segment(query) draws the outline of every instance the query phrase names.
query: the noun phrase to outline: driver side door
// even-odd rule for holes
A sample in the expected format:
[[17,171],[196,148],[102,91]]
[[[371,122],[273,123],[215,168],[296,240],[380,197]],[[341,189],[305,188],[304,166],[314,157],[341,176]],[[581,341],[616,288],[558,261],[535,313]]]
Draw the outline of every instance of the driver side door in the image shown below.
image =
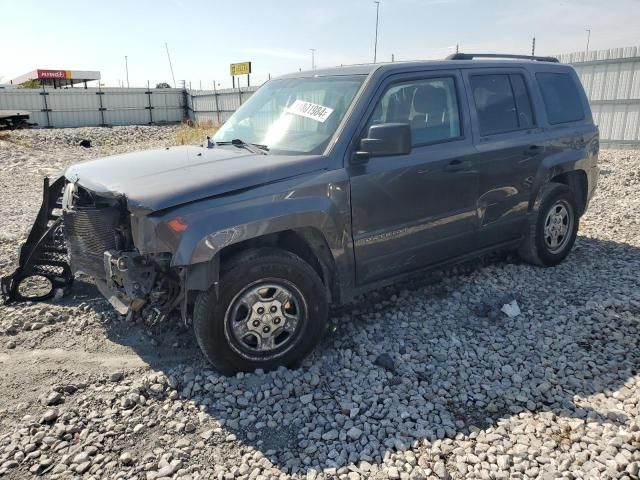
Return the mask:
[[407,123],[411,126],[412,148],[409,154],[371,156],[364,164],[347,164],[351,187],[352,222],[356,267],[356,283],[362,285],[457,257],[473,249],[476,229],[476,201],[478,193],[478,175],[474,162],[475,149],[470,135],[469,112],[464,99],[463,83],[458,70],[394,75],[383,84],[355,143],[359,145],[371,125],[387,123]]

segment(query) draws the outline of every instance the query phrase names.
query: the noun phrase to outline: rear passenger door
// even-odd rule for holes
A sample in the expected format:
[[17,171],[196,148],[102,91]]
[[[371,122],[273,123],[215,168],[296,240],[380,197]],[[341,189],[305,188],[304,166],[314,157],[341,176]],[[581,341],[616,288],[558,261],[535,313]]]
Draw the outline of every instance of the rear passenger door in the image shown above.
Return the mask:
[[531,96],[534,81],[527,70],[517,67],[512,69],[494,68],[465,70],[464,77],[471,110],[474,143],[478,152],[476,161],[479,177],[479,195],[477,200],[478,218],[478,249],[514,240],[521,236],[527,217],[528,204],[536,173],[544,156],[545,144],[545,134],[535,113]]

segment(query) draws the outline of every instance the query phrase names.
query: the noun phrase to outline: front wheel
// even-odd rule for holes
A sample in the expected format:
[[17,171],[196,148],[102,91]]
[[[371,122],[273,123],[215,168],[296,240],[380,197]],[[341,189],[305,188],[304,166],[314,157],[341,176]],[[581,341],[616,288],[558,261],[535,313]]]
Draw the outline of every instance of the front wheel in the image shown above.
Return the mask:
[[564,184],[551,183],[546,188],[540,201],[540,205],[530,224],[528,233],[519,250],[519,256],[529,263],[541,266],[555,266],[564,260],[571,250],[576,239],[579,223],[578,211],[573,191]]
[[271,248],[262,248],[240,254],[223,267],[218,299],[212,289],[198,295],[194,308],[194,328],[197,341],[208,360],[221,372],[227,374],[258,369],[271,370],[281,366],[295,366],[312,350],[325,330],[328,313],[327,299],[323,283],[313,268],[299,257],[289,252]]

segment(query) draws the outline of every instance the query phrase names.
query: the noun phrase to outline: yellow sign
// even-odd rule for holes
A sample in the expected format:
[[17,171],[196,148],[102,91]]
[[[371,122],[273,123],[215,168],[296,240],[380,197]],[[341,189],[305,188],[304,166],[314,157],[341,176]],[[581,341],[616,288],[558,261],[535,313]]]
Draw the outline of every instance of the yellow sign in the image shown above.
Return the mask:
[[230,64],[230,72],[232,76],[247,75],[251,73],[251,62],[243,62],[241,63]]

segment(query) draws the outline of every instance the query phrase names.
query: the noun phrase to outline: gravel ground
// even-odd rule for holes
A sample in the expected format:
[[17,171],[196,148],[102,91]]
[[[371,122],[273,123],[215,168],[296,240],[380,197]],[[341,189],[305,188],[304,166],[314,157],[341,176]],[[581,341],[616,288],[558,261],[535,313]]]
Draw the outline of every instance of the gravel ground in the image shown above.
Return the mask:
[[[130,323],[113,312],[90,284],[77,282],[72,296],[52,303],[0,306],[0,476],[15,479],[41,475],[50,478],[195,479],[358,478],[638,478],[640,453],[640,155],[637,151],[605,150],[601,152],[602,177],[598,192],[583,220],[574,251],[562,265],[551,269],[532,268],[504,255],[486,258],[371,294],[333,312],[331,331],[300,369],[222,377],[205,365],[189,330],[178,322]],[[82,158],[172,144],[176,127],[125,127],[108,129],[68,129],[12,132],[0,145],[0,182],[5,188],[0,210],[5,225],[0,234],[0,270],[7,272],[39,206],[41,177]],[[523,312],[511,319],[499,309],[515,299]],[[75,145],[85,137],[95,145],[88,150]]]

